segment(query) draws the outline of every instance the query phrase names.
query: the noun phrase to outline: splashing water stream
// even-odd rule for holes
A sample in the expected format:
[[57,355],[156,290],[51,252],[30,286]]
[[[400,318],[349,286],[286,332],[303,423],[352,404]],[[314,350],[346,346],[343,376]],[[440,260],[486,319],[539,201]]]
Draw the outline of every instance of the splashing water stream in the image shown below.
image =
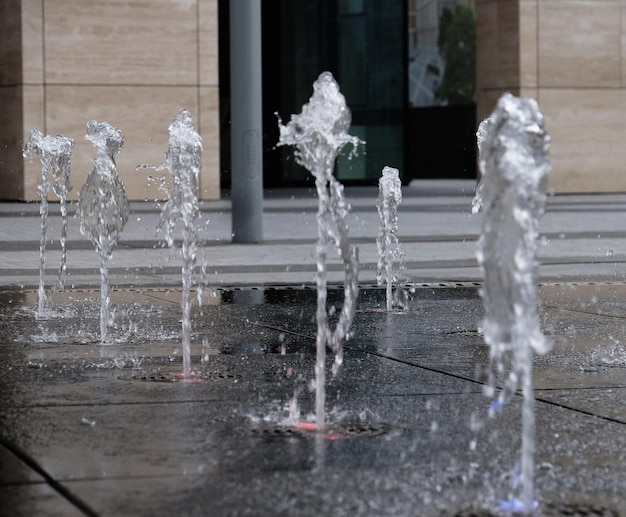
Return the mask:
[[198,201],[198,176],[201,168],[202,140],[194,127],[190,111],[182,110],[173,120],[169,127],[169,144],[165,163],[156,169],[168,168],[172,179],[168,202],[163,205],[159,227],[165,231],[165,238],[171,249],[174,245],[174,232],[180,218],[182,222],[182,243],[181,252],[183,261],[182,268],[182,328],[183,374],[186,379],[190,378],[191,364],[191,288],[198,244],[198,236],[197,221],[200,213]]
[[107,122],[98,122],[93,120],[87,123],[86,139],[91,141],[97,150],[94,165],[79,193],[79,199],[77,215],[80,219],[80,230],[83,235],[91,240],[100,256],[101,290],[101,307],[100,318],[101,342],[106,342],[109,320],[109,308],[110,302],[108,276],[108,262],[116,245],[120,238],[124,227],[129,217],[129,205],[124,185],[119,178],[115,162],[115,158],[122,148],[124,141],[121,131]]
[[[387,167],[383,168],[382,175],[379,181],[379,193],[377,201],[377,207],[380,220],[380,224],[376,242],[378,253],[377,285],[386,285],[386,298],[387,310],[392,311],[394,298],[392,291],[393,285],[397,280],[394,270],[394,263],[398,261],[398,268],[401,272],[404,268],[404,253],[399,243],[398,236],[398,208],[402,200],[401,182],[398,169]],[[396,299],[401,303],[401,296],[397,292]]]
[[38,296],[38,317],[43,317],[46,296],[45,291],[45,263],[47,232],[48,206],[47,198],[50,188],[50,173],[52,173],[54,191],[60,199],[62,223],[60,242],[62,255],[57,279],[56,290],[64,291],[64,282],[66,274],[66,266],[67,252],[66,248],[67,234],[67,196],[72,187],[69,183],[69,178],[71,162],[71,156],[74,146],[74,140],[70,137],[43,135],[38,129],[33,129],[30,137],[25,145],[23,153],[25,157],[31,157],[35,154],[39,155],[42,166],[42,182],[38,187],[38,191],[41,197],[40,213],[41,221],[40,260],[40,274]]
[[67,229],[68,225],[67,202],[67,198],[69,193],[72,189],[69,179],[71,165],[70,160],[71,154],[74,147],[74,140],[66,137],[57,137],[59,144],[64,148],[57,166],[53,164],[52,173],[54,181],[53,186],[53,190],[59,198],[62,223],[60,238],[61,252],[61,259],[55,289],[60,292],[65,291],[65,280],[67,276]]
[[484,153],[483,149],[485,145],[485,139],[490,122],[489,117],[481,121],[476,132],[478,152],[479,169],[482,177],[476,189],[476,193],[472,201],[472,206],[471,210],[472,214],[476,214],[480,212],[483,202],[483,193],[485,186],[489,181],[489,179],[485,177],[485,168],[486,166],[483,154]]
[[[325,378],[326,344],[336,353],[332,373],[336,373],[343,360],[343,341],[349,331],[355,314],[358,291],[358,250],[349,243],[347,218],[350,208],[343,195],[343,185],[332,175],[336,158],[346,144],[352,144],[354,153],[361,141],[347,133],[351,122],[351,114],[335,80],[330,72],[323,72],[313,84],[313,94],[300,114],[293,114],[286,125],[279,119],[280,136],[278,146],[290,145],[295,147],[294,155],[298,163],[310,171],[314,175],[318,199],[318,241],[316,247],[317,269],[316,281],[317,287],[317,326],[315,379],[316,393],[316,429],[321,433],[325,428]],[[328,246],[334,244],[344,264],[345,275],[344,286],[344,303],[334,331],[329,328],[327,308],[327,260]]]
[[495,412],[521,387],[523,399],[520,490],[519,497],[503,504],[531,514],[535,508],[533,480],[535,436],[534,395],[532,385],[532,351],[542,354],[550,350],[551,344],[542,334],[537,309],[537,295],[538,267],[536,259],[539,221],[544,212],[550,163],[548,154],[550,139],[545,130],[543,117],[536,102],[532,99],[519,98],[505,94],[488,120],[482,124],[478,135],[480,146],[480,167],[483,175],[474,204],[474,212],[479,208],[484,212],[482,233],[477,245],[477,258],[485,276],[482,292],[486,315],[483,325],[485,342],[490,346],[490,369],[488,395],[495,394],[496,376],[504,373],[505,355],[512,354],[512,365],[497,399],[492,403],[490,412]]

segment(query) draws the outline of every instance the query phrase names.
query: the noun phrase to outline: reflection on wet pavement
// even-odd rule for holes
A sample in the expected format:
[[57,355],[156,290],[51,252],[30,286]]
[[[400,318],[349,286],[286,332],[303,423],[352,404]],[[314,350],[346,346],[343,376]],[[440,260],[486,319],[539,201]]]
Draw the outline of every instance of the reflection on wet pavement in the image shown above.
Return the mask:
[[[343,368],[327,385],[328,419],[344,429],[322,440],[313,433],[294,431],[294,418],[306,423],[314,409],[313,379],[316,290],[299,287],[207,289],[192,310],[192,377],[181,378],[180,289],[147,287],[112,290],[113,321],[107,344],[99,344],[99,290],[74,289],[51,294],[46,318],[36,318],[36,289],[0,289],[0,513],[58,515],[93,513],[98,515],[169,514],[228,515],[471,515],[495,514],[495,501],[505,498],[515,474],[509,471],[518,454],[519,401],[515,399],[498,420],[487,419],[488,400],[482,392],[489,352],[479,331],[483,308],[474,283],[414,284],[408,310],[385,311],[385,290],[363,285]],[[564,515],[567,508],[620,512],[626,505],[626,283],[553,283],[540,285],[542,328],[554,342],[553,352],[535,359],[534,375],[537,400],[537,491],[546,515]],[[342,289],[329,289],[329,306],[341,307]]]

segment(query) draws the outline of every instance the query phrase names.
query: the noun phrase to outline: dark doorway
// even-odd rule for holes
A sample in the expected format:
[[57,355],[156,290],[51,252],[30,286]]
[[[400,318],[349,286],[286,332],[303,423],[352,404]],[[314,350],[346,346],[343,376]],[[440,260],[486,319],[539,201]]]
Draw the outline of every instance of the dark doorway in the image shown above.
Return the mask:
[[264,37],[264,88],[266,152],[266,185],[273,186],[313,183],[306,170],[294,163],[291,149],[273,148],[278,140],[277,122],[274,111],[286,120],[294,113],[299,113],[312,94],[312,84],[322,71],[329,71],[333,73],[352,112],[352,124],[350,132],[366,142],[363,152],[348,161],[345,156],[338,159],[335,174],[344,183],[372,183],[378,179],[385,164],[404,169],[404,112],[405,93],[404,50],[405,49],[403,1],[363,0],[359,1],[335,0],[278,0],[264,3],[263,21]]
[[[299,113],[312,94],[312,84],[322,71],[333,72],[352,112],[352,126],[350,132],[366,142],[364,152],[349,160],[340,156],[335,173],[343,183],[373,183],[378,179],[384,166],[389,165],[404,170],[404,110],[406,94],[405,59],[405,16],[404,1],[374,0],[276,0],[262,3],[263,65],[264,187],[307,185],[313,182],[309,172],[294,162],[292,149],[276,148],[278,140],[277,114],[287,121],[292,113]],[[229,124],[229,107],[228,0],[220,0],[220,87],[222,123],[222,184],[226,189],[230,185]]]
[[[287,121],[292,114],[300,112],[312,93],[312,84],[322,71],[333,73],[352,112],[351,133],[366,141],[364,151],[350,161],[340,156],[334,173],[344,184],[375,184],[386,165],[398,168],[405,183],[415,178],[476,178],[475,104],[454,102],[446,105],[414,106],[409,95],[409,69],[415,65],[409,53],[411,3],[406,0],[273,0],[262,2],[263,116],[263,140],[264,184],[265,188],[311,185],[313,181],[308,171],[294,162],[292,149],[276,146],[278,139],[277,115]],[[222,187],[230,188],[230,111],[229,0],[219,0],[219,21],[221,140]],[[454,0],[445,0],[442,5],[450,4]]]

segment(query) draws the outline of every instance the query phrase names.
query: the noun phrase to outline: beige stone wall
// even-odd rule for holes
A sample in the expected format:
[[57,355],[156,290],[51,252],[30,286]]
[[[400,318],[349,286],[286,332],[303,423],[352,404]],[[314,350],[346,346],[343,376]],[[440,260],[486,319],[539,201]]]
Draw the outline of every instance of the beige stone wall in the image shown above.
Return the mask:
[[0,175],[3,185],[10,178],[11,187],[3,191],[2,198],[37,199],[37,185],[40,180],[40,164],[21,159],[21,145],[35,127],[47,134],[61,134],[75,138],[76,146],[72,158],[72,182],[74,199],[91,167],[96,149],[84,139],[86,123],[92,119],[105,120],[120,128],[125,137],[125,145],[117,160],[118,170],[131,199],[154,199],[162,196],[155,183],[148,180],[149,175],[169,176],[168,171],[136,170],[138,164],[162,164],[168,143],[168,124],[183,107],[191,112],[203,140],[203,165],[200,176],[200,198],[205,199],[219,198],[219,136],[217,0],[79,0],[22,0],[20,17],[22,34],[20,71],[13,74],[14,91],[5,87],[2,100],[5,109],[5,98],[12,98],[12,110],[22,112],[18,138],[0,135],[6,147],[1,150]]
[[[0,63],[0,172],[0,198],[13,199],[17,196],[21,189],[21,155],[19,151],[21,143],[23,88],[21,84],[22,71],[21,54],[21,18],[19,4],[15,2],[0,2]],[[19,152],[9,152],[8,149],[14,149]]]
[[626,32],[626,0],[477,0],[478,36],[477,72],[478,82],[478,120],[489,114],[500,94],[506,91],[519,95],[534,97],[538,101],[546,119],[547,128],[552,137],[551,155],[553,164],[550,185],[555,192],[607,192],[626,191]]
[[[72,175],[74,199],[90,168],[95,149],[83,138],[88,119],[107,120],[121,129],[127,141],[117,161],[120,174],[132,199],[153,199],[161,196],[156,186],[147,181],[153,170],[134,170],[139,163],[162,163],[167,145],[167,128],[173,116],[183,108],[190,109],[204,141],[203,167],[200,180],[200,194],[203,199],[219,197],[219,134],[217,0],[17,0],[0,3],[0,119],[0,199],[37,199],[40,165],[21,158],[21,148],[33,127],[50,134],[63,134],[76,138]],[[553,141],[551,187],[556,192],[626,191],[626,147],[623,143],[626,126],[626,0],[475,0],[478,39],[477,68],[477,107],[479,120],[490,113],[498,97],[505,91],[538,99]]]
[[519,6],[517,0],[508,0],[504,1],[494,0],[476,0],[477,46],[477,117],[479,121],[486,117],[492,111],[496,101],[503,92],[507,91],[518,95],[520,80],[519,53]]

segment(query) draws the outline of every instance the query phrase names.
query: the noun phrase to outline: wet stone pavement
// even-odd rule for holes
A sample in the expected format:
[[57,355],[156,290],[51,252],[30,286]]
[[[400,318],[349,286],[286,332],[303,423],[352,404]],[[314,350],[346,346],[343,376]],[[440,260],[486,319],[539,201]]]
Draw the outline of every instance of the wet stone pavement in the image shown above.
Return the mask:
[[[310,422],[314,408],[313,380],[316,294],[313,288],[281,286],[206,290],[193,307],[192,379],[181,379],[180,289],[161,287],[120,288],[112,290],[113,323],[108,344],[99,344],[99,289],[85,288],[50,294],[47,318],[36,319],[36,289],[0,288],[0,515],[56,515],[359,516],[475,516],[508,515],[497,506],[511,495],[519,453],[521,397],[516,397],[493,419],[486,417],[490,401],[483,393],[489,353],[478,330],[483,311],[476,282],[414,284],[409,309],[385,312],[384,290],[363,285],[359,297],[357,314],[340,373],[327,381],[328,431],[323,436],[293,422]],[[540,286],[542,326],[555,344],[551,353],[534,359],[537,414],[536,489],[541,515],[624,516],[626,507],[626,284],[605,282],[545,283]],[[331,287],[328,305],[341,308],[342,289]]]

